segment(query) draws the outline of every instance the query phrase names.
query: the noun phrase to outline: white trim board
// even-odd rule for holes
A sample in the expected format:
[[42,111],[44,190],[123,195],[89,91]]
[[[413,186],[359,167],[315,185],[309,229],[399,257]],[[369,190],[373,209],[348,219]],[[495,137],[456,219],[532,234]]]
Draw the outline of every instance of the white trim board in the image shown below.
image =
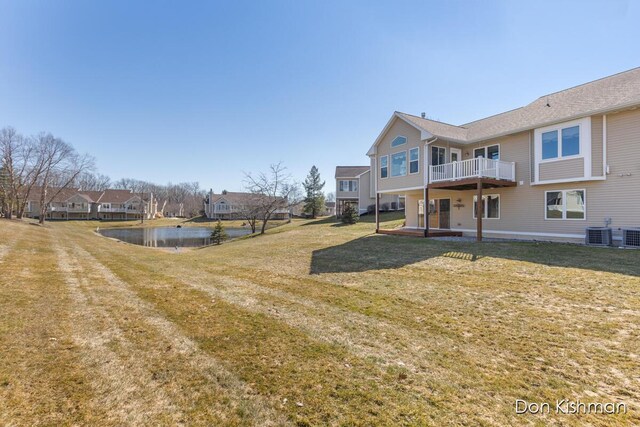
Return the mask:
[[406,191],[422,190],[425,188],[422,186],[418,186],[416,187],[410,187],[400,188],[389,190],[378,190],[377,193],[392,194],[396,193],[400,193]]
[[[514,231],[492,230],[483,229],[483,234],[487,233],[505,235],[520,235],[527,236],[550,237],[585,239],[585,234],[570,234],[556,233],[534,232]],[[471,229],[451,228],[452,231],[456,231],[472,233],[476,233],[478,231],[475,229]]]

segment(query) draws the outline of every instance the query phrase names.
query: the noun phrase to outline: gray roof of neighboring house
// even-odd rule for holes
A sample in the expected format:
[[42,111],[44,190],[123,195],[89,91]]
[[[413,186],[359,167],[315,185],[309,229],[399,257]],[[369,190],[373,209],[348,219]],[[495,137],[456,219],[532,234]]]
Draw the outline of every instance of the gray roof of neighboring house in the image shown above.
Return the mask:
[[[263,195],[246,192],[227,192],[223,194],[216,194],[211,192],[209,196],[208,203],[215,203],[220,200],[223,199],[230,203],[234,205],[242,205],[247,203],[253,200],[258,200],[263,197],[268,197]],[[279,197],[284,203],[286,199]]]
[[526,106],[458,126],[414,116],[406,113],[396,112],[399,117],[419,128],[441,138],[462,142],[476,142],[577,118],[640,105],[640,67],[577,86],[542,96]]
[[335,173],[335,178],[354,178],[370,170],[370,166],[337,166]]

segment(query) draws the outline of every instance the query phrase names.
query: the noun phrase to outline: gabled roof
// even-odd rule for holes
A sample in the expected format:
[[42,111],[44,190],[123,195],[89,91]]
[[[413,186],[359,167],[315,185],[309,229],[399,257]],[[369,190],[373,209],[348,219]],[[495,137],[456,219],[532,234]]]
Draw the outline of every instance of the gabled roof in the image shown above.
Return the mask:
[[335,173],[335,178],[355,178],[364,173],[368,172],[371,166],[337,166]]
[[118,189],[108,189],[103,192],[103,196],[99,199],[101,203],[109,203],[120,204],[125,203],[130,200],[134,198],[140,196],[136,193],[134,193],[130,190]]
[[[261,198],[266,196],[261,195],[248,192],[227,192],[223,194],[216,194],[210,191],[208,203],[210,204],[212,203],[214,204],[218,202],[223,200],[232,205],[239,206],[243,206],[252,201],[261,200]],[[282,202],[285,203],[285,199],[280,197],[277,199],[282,199]]]
[[458,126],[423,118],[400,112],[395,112],[383,131],[367,154],[371,155],[375,153],[375,148],[392,123],[399,118],[410,124],[420,131],[423,140],[428,139],[432,136],[461,143],[473,143],[582,117],[624,109],[640,105],[640,67],[540,97],[526,106]]

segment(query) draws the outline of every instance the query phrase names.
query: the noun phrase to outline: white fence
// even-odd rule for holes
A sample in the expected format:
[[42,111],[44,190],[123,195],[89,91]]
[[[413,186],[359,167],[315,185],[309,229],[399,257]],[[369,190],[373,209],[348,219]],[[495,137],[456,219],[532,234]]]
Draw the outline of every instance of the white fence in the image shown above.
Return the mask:
[[478,177],[484,177],[504,180],[515,181],[515,163],[478,157],[473,159],[437,165],[430,166],[429,182],[450,181]]

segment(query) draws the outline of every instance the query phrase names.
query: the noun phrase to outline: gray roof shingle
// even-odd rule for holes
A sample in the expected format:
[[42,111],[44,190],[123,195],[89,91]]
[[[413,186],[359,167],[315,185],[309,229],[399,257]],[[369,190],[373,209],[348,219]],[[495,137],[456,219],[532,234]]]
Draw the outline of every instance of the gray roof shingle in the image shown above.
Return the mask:
[[629,107],[640,104],[640,67],[540,97],[526,106],[468,123],[458,126],[448,124],[398,112],[402,118],[437,137],[463,142],[475,142],[510,134],[576,118]]
[[337,166],[335,173],[335,178],[354,178],[363,173],[368,172],[371,166]]

